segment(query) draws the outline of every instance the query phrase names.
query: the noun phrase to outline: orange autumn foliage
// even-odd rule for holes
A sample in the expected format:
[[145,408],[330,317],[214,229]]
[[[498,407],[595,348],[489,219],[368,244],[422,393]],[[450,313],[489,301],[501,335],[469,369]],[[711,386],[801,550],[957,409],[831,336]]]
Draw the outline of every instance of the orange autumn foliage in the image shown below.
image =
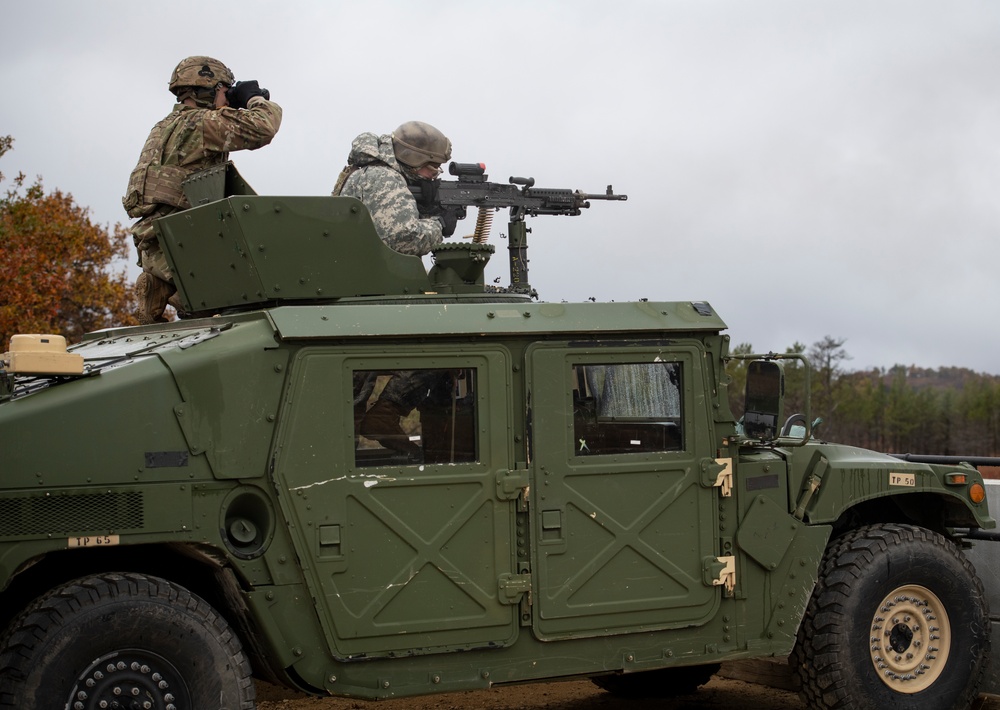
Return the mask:
[[[71,341],[77,341],[86,332],[110,326],[136,324],[132,314],[135,304],[124,261],[130,256],[132,247],[130,235],[118,224],[111,229],[92,223],[88,208],[76,205],[71,195],[58,190],[45,194],[40,177],[26,188],[24,175],[20,173],[0,200],[0,351],[6,349],[11,335],[19,333],[51,333],[64,335]],[[11,148],[12,138],[0,136],[0,157]]]

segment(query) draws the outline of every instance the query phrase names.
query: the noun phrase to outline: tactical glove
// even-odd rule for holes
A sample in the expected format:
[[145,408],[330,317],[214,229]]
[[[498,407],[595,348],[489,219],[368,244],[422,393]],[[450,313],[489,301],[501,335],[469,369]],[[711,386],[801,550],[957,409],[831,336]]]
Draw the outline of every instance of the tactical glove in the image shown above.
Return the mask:
[[260,88],[257,80],[237,81],[226,93],[228,101],[230,106],[239,109],[245,109],[250,98],[256,96],[260,96],[269,101],[269,92],[265,89]]
[[419,179],[420,196],[417,200],[418,204],[418,208],[423,213],[428,214],[435,210],[438,206],[439,180],[431,180]]
[[460,217],[459,211],[449,207],[442,207],[441,212],[438,217],[442,224],[442,236],[449,237],[453,235],[456,229],[458,220]]

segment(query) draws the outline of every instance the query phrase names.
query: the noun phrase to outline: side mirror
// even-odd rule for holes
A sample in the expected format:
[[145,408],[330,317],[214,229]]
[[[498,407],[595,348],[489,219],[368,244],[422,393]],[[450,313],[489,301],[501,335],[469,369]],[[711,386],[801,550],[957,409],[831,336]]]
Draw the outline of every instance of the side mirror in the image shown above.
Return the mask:
[[783,405],[784,401],[784,375],[782,363],[771,360],[756,360],[749,364],[747,372],[743,425],[744,433],[751,438],[769,441],[778,438],[780,423],[784,421]]

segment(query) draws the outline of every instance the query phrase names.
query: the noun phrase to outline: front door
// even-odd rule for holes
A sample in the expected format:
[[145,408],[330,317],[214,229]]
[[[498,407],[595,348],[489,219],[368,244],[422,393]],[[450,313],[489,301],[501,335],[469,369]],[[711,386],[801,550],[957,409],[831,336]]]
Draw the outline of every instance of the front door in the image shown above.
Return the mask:
[[704,574],[718,547],[718,490],[704,473],[715,460],[700,348],[696,345],[576,346],[568,344],[536,346],[528,354],[532,449],[532,487],[529,498],[536,552],[533,559],[534,619],[536,634],[543,639],[615,634],[696,625],[711,619],[722,594]]

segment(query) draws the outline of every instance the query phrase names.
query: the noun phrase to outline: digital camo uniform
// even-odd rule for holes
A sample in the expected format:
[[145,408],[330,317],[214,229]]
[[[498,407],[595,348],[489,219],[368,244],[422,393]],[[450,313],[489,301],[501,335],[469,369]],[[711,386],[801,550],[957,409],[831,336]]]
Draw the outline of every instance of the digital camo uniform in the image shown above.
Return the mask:
[[376,136],[372,133],[363,133],[354,139],[348,160],[347,179],[333,193],[359,199],[368,208],[379,236],[391,248],[400,253],[423,256],[443,242],[442,222],[437,217],[421,218],[415,199],[410,190],[402,167],[395,157],[391,135]]
[[176,104],[170,114],[153,127],[141,152],[138,163],[131,175],[123,203],[129,216],[140,219],[131,229],[136,247],[139,251],[139,264],[164,280],[171,281],[172,275],[153,232],[153,220],[190,206],[181,188],[181,182],[196,171],[226,163],[229,151],[257,149],[270,143],[280,126],[282,114],[280,106],[259,96],[250,99],[245,110],[228,107],[216,109]]

